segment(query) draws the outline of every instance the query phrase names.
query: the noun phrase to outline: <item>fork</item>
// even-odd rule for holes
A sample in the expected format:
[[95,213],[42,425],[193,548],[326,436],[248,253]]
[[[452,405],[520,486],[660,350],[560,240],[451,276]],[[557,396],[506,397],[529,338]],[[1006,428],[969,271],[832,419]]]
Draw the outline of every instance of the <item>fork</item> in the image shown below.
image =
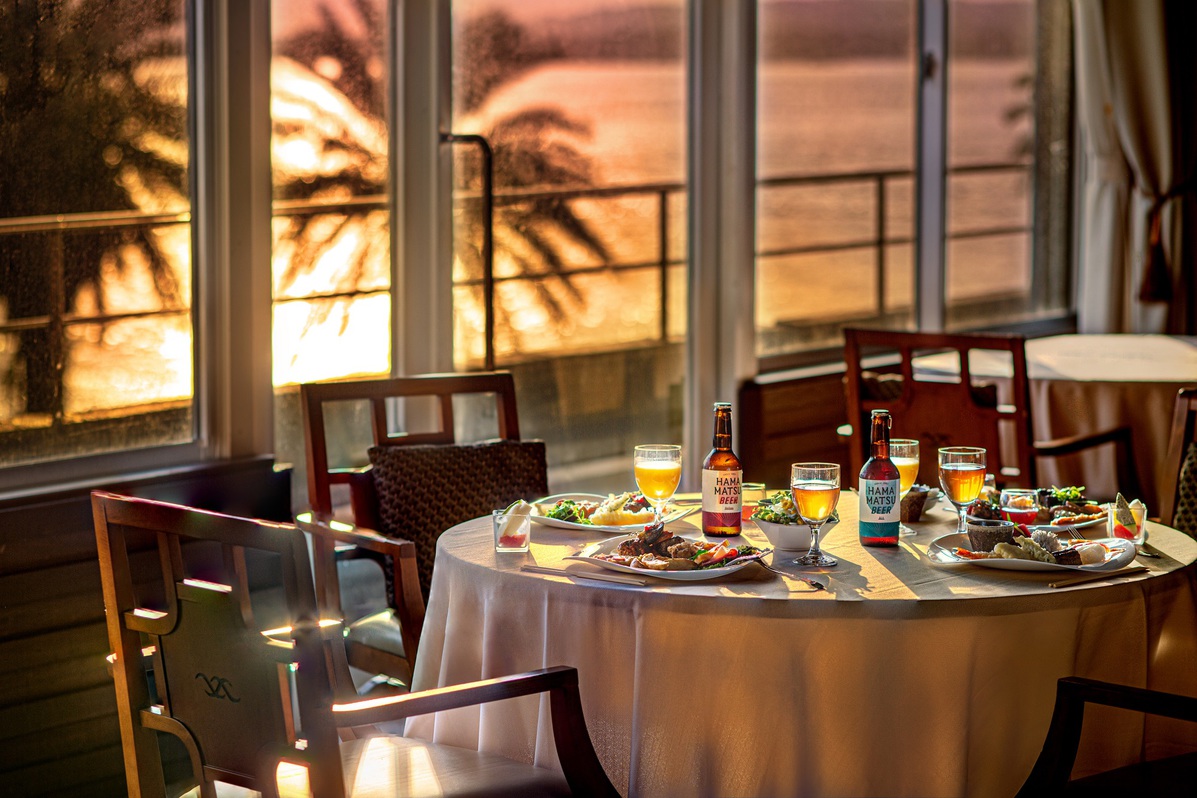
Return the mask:
[[815,591],[825,590],[827,587],[817,580],[809,577],[784,571],[767,564],[762,560],[758,559],[757,562],[765,569],[781,576],[796,579],[810,586]]
[[[1077,527],[1069,525],[1060,527],[1062,531],[1067,532],[1070,537],[1079,537],[1080,539],[1089,540]],[[1156,553],[1148,551],[1142,546],[1136,546],[1136,556],[1154,559],[1159,559],[1160,555]]]

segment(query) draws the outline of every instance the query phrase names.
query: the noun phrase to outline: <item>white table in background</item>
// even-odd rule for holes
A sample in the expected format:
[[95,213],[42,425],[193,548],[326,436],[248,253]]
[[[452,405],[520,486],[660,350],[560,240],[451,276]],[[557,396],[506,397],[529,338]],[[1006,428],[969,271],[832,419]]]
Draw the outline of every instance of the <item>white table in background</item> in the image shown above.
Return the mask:
[[[1144,498],[1152,515],[1159,509],[1158,486],[1165,482],[1170,465],[1165,463],[1171,419],[1177,393],[1181,387],[1197,387],[1197,337],[1127,335],[1064,335],[1027,340],[1026,351],[1034,434],[1037,440],[1066,437],[1129,424],[1133,434],[1137,469]],[[1117,487],[1114,478],[1099,453],[1087,453],[1065,460],[1045,459],[1040,462],[1039,481],[1042,485],[1085,485],[1093,495],[1112,497]],[[1012,367],[1008,354],[979,350],[970,357],[970,371],[974,378],[1010,378]],[[959,375],[959,363],[954,353],[918,357],[915,362],[916,375]]]

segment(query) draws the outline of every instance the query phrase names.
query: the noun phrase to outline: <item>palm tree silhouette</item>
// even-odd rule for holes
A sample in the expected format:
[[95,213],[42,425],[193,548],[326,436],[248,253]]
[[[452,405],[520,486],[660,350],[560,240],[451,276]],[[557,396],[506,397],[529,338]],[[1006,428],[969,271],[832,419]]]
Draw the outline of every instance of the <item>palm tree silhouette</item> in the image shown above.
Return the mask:
[[[134,192],[152,195],[174,210],[187,210],[188,177],[186,160],[163,155],[161,141],[187,142],[187,107],[168,98],[155,65],[183,55],[182,3],[169,0],[127,0],[60,2],[4,4],[0,12],[0,211],[0,218],[40,217],[68,213],[135,211]],[[55,234],[29,233],[0,236],[0,299],[6,304],[8,319],[37,321],[67,311],[81,287],[92,285],[100,313],[105,310],[100,280],[106,259],[123,271],[134,258],[146,263],[162,303],[173,307],[188,302],[154,232],[136,227]],[[61,369],[49,324],[43,324],[20,331],[17,382],[24,382],[25,412],[62,416]],[[61,291],[52,284],[54,273],[61,272]]]

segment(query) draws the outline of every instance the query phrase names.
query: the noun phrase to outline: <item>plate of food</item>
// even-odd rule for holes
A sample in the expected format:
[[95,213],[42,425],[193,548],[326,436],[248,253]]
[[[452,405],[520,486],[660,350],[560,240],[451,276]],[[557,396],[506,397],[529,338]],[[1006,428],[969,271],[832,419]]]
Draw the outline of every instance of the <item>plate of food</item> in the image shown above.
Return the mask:
[[644,575],[675,581],[703,581],[736,573],[770,553],[771,549],[742,544],[737,546],[728,541],[716,542],[676,535],[659,526],[653,526],[634,535],[613,537],[585,547],[575,555],[568,556],[564,559],[589,562],[608,570]]
[[[635,492],[626,492],[621,494],[604,496],[590,493],[567,493],[548,496],[534,502],[531,520],[542,525],[567,530],[627,532],[641,529],[655,519],[654,511],[642,494]],[[680,508],[667,503],[663,509],[663,522],[671,523],[694,511],[694,507]]]
[[[1009,508],[1009,516],[1003,509],[1001,497],[1006,493],[990,489],[968,507],[967,516],[978,519],[999,519],[1008,517],[1028,524],[1030,529],[1088,528],[1108,523],[1109,505],[1096,503],[1084,496],[1085,487],[1070,486],[1062,488],[1053,486],[1049,488],[1019,490],[1010,493],[1026,494],[1018,497],[1026,506],[1018,505],[1018,511]],[[1022,518],[1023,513],[1035,512],[1031,517]]]
[[1040,571],[1048,570],[1113,571],[1130,564],[1136,556],[1136,549],[1132,541],[1116,538],[1087,539],[1067,537],[1048,528],[1036,528],[1025,534],[1014,524],[993,527],[980,533],[971,526],[969,534],[955,533],[941,536],[932,541],[928,549],[928,557],[937,564],[968,564],[1003,570]]

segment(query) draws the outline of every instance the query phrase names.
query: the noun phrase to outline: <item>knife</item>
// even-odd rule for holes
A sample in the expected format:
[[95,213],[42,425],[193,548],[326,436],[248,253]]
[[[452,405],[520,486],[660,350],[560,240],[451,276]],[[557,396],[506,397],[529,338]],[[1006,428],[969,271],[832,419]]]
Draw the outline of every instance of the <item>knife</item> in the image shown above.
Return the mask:
[[550,567],[524,564],[520,567],[522,571],[580,578],[624,584],[638,585],[642,586],[647,585],[647,580],[631,576],[603,573],[585,573]]

